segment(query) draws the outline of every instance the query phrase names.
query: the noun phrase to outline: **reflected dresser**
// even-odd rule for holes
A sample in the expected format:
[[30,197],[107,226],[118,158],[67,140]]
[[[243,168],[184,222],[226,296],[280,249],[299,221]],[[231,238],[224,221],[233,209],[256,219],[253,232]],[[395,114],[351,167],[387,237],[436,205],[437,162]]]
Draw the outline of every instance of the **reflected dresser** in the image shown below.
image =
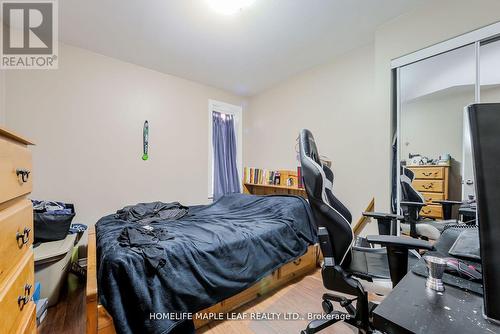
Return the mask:
[[407,166],[407,168],[414,172],[415,176],[412,183],[415,189],[419,191],[423,196],[427,205],[421,209],[420,216],[428,218],[443,219],[443,212],[441,204],[433,204],[433,201],[440,200],[449,200],[449,165],[419,165],[417,166]]

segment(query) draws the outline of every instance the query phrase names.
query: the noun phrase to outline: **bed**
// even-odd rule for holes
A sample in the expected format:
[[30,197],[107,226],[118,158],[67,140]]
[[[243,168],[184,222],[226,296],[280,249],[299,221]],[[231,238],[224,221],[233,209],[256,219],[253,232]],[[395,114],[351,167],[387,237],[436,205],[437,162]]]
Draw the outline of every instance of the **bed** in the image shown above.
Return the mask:
[[[143,332],[160,333],[189,332],[193,328],[198,328],[213,320],[213,314],[226,313],[285,284],[294,278],[307,274],[317,266],[319,254],[314,224],[306,201],[302,197],[281,195],[263,196],[232,194],[223,197],[211,205],[190,207],[189,214],[176,221],[152,222],[151,226],[164,226],[173,238],[161,242],[166,254],[166,264],[156,271],[146,269],[145,261],[139,254],[121,246],[118,240],[124,228],[136,224],[117,219],[115,215],[104,216],[89,233],[87,292],[87,333],[126,333]],[[164,317],[173,314],[180,315]]]

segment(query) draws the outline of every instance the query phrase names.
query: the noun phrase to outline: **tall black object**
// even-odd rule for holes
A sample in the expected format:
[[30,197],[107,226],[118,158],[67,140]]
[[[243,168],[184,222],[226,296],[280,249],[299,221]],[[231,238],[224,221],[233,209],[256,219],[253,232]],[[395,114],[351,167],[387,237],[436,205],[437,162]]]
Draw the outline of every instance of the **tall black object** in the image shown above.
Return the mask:
[[486,318],[500,323],[500,304],[498,298],[500,294],[500,262],[498,258],[500,251],[500,126],[500,103],[493,104],[473,104],[468,107],[474,162],[474,170],[477,200],[477,210],[480,239],[480,250],[482,262],[484,293],[484,314]]

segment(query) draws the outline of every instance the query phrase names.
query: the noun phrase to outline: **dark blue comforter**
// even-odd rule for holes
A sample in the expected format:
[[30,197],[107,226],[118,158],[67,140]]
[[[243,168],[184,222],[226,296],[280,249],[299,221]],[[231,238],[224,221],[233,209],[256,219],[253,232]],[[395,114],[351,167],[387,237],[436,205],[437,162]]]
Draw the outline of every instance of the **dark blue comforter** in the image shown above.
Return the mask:
[[117,239],[124,228],[138,224],[118,219],[113,215],[105,216],[97,222],[98,283],[101,302],[113,318],[117,333],[152,333],[189,332],[193,322],[186,320],[173,320],[171,315],[158,317],[158,313],[164,314],[197,312],[240,292],[249,287],[282,265],[305,253],[309,244],[316,243],[317,237],[307,202],[303,198],[292,196],[259,196],[234,194],[226,195],[211,205],[190,207],[188,215],[176,221],[152,222],[150,226],[165,227],[174,238],[160,242],[166,253],[166,263],[157,273],[147,269],[142,256],[128,248],[120,246]]

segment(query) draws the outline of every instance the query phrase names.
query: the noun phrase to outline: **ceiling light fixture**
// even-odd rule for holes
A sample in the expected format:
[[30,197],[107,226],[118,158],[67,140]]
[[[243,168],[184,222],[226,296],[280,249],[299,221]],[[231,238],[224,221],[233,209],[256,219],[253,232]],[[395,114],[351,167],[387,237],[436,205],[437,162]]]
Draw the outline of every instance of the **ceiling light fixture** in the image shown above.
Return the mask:
[[250,6],[256,0],[207,0],[210,7],[215,11],[220,14],[227,15],[233,15],[242,10]]

